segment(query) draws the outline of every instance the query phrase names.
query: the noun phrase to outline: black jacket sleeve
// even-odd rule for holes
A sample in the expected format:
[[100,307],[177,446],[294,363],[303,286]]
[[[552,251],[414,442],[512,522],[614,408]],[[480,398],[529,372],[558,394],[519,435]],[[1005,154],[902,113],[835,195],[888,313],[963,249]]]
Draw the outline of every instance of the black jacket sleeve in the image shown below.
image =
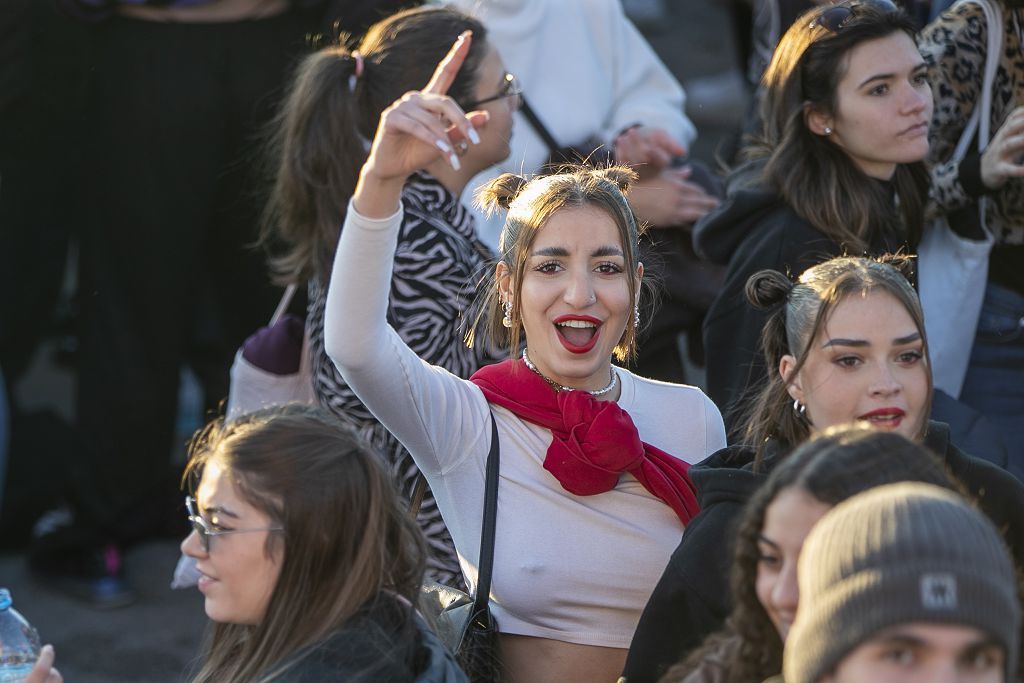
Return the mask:
[[623,674],[627,683],[656,683],[669,667],[702,642],[706,636],[721,628],[730,609],[728,580],[732,554],[732,526],[743,506],[738,502],[722,502],[701,512],[688,526],[643,612],[631,644]]

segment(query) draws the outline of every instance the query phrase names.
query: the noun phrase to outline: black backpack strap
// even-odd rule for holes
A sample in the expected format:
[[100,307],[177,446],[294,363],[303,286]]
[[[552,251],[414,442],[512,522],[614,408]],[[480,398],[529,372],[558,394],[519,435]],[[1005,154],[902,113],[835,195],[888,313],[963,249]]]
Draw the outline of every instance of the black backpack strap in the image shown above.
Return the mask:
[[489,410],[492,428],[491,443],[486,466],[485,492],[478,575],[478,579],[474,596],[473,613],[475,619],[483,614],[487,614],[492,574],[496,521],[499,475],[499,442],[497,426],[493,414]]

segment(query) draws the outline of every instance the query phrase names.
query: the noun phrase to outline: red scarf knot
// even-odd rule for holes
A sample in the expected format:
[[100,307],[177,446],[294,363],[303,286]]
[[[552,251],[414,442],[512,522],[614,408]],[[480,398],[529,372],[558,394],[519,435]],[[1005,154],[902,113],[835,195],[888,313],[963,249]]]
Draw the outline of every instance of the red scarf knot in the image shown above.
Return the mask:
[[614,489],[622,473],[631,473],[650,492],[671,507],[685,525],[699,511],[695,491],[688,475],[689,464],[642,441],[631,416],[614,401],[599,401],[585,391],[556,391],[541,377],[527,368],[522,360],[516,359],[484,367],[470,378],[480,387],[488,401],[506,408],[522,419],[551,430],[552,440],[545,457],[544,466],[560,483],[564,489],[576,495],[595,495]]

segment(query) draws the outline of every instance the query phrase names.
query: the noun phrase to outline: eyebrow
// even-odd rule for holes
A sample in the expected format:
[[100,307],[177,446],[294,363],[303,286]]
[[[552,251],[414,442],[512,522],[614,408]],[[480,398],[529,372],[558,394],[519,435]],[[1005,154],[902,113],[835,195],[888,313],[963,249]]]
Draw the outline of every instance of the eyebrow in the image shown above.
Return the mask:
[[201,509],[208,517],[214,514],[218,514],[236,519],[240,519],[240,516],[221,506],[210,506]]
[[[865,347],[870,345],[868,340],[858,339],[832,338],[825,342],[821,348],[828,348],[834,346]],[[920,340],[921,336],[919,332],[915,332],[911,334],[893,339],[893,345],[905,345]]]
[[[536,250],[530,255],[535,257],[541,256],[569,257],[569,251],[563,247],[552,246]],[[623,250],[617,246],[606,245],[597,248],[591,253],[591,257],[616,256],[623,256]]]
[[[872,76],[868,78],[856,87],[861,88],[874,81],[883,80],[888,80],[896,77],[898,75],[894,73],[885,73]],[[927,65],[923,60],[911,69],[911,74],[915,74],[923,70],[927,71]]]
[[759,535],[757,539],[759,543],[763,543],[772,547],[777,550],[779,549],[779,545],[773,541],[763,535]]

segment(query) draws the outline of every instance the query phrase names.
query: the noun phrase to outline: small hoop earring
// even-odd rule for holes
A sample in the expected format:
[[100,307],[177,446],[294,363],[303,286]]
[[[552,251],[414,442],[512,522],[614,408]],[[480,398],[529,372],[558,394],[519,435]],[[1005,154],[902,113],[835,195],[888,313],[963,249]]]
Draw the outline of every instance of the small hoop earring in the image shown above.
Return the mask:
[[510,300],[507,300],[502,303],[502,307],[504,314],[502,321],[502,325],[507,328],[512,328],[512,321],[511,317],[512,311],[512,305]]
[[823,131],[824,136],[829,136],[831,135],[833,131],[830,127],[825,127]]
[[461,156],[465,155],[468,152],[469,146],[468,142],[465,140],[461,140],[455,143],[455,148],[458,155]]
[[794,399],[792,407],[795,414],[801,419],[805,417],[806,410],[806,406],[800,403],[798,399]]

